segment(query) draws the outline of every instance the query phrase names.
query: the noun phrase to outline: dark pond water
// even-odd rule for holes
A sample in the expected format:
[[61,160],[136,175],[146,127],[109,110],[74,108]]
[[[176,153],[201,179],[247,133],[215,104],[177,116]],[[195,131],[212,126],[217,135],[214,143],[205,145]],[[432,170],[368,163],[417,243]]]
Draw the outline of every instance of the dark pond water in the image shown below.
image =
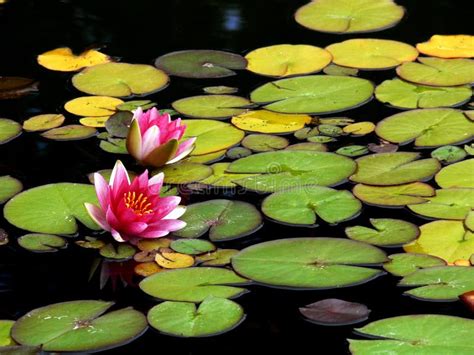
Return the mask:
[[[351,37],[317,33],[300,27],[293,19],[292,14],[306,0],[211,0],[191,1],[55,0],[30,1],[12,0],[0,10],[0,27],[1,41],[0,74],[33,77],[41,81],[40,94],[17,100],[0,102],[0,116],[20,121],[39,113],[60,111],[64,102],[79,95],[68,83],[69,76],[44,70],[35,63],[36,54],[61,46],[69,46],[78,51],[93,44],[106,45],[104,52],[130,63],[150,63],[158,56],[174,50],[199,48],[227,50],[242,54],[262,46],[284,43],[305,43],[322,47]],[[351,327],[322,327],[307,322],[299,316],[298,307],[324,298],[335,297],[366,304],[372,309],[370,320],[404,314],[435,313],[469,316],[460,303],[427,303],[402,296],[403,289],[396,287],[397,278],[387,275],[365,285],[330,291],[289,291],[253,286],[250,292],[238,300],[247,313],[246,321],[233,331],[218,337],[192,340],[167,337],[150,330],[139,340],[109,353],[128,353],[205,354],[252,351],[255,343],[266,348],[266,353],[281,352],[284,347],[322,354],[344,354],[348,352],[345,339],[353,336]],[[155,303],[134,287],[112,289],[110,285],[100,292],[97,274],[89,283],[88,278],[94,254],[74,247],[53,255],[37,255],[20,250],[14,243],[0,249],[0,319],[16,319],[31,309],[52,303],[77,299],[96,299],[115,300],[119,306],[131,305],[145,312]],[[87,182],[86,174],[99,169],[112,167],[115,157],[98,149],[96,140],[73,142],[47,142],[37,135],[25,135],[0,148],[0,175],[10,174],[20,179],[26,188],[59,181]],[[372,34],[358,36],[401,40],[413,44],[426,40],[433,34],[454,34],[470,32],[473,14],[466,10],[470,1],[450,0],[398,0],[407,10],[407,17],[395,28]],[[348,225],[366,224],[369,217],[394,217],[413,221],[420,225],[425,222],[406,211],[366,207],[358,220],[336,226],[323,225],[316,229],[290,228],[267,222],[264,228],[248,239],[223,245],[238,248],[266,240],[287,237],[318,236],[343,236],[343,228]],[[218,84],[239,87],[241,96],[268,80],[245,71],[234,77],[215,80],[189,80],[174,78],[169,88],[149,97],[165,109],[172,100],[201,93],[202,87]],[[375,101],[345,113],[350,118],[377,121],[395,112]],[[362,76],[377,81],[394,76],[392,71],[362,73]],[[0,225],[8,230],[13,239],[22,233],[10,227],[0,217]],[[260,196],[252,195],[247,198],[259,202]],[[344,146],[352,142],[345,139]]]

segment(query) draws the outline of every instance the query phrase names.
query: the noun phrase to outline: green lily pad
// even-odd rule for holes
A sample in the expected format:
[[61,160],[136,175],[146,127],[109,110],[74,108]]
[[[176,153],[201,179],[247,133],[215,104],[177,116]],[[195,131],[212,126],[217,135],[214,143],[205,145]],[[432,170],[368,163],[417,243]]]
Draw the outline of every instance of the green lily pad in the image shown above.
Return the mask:
[[136,250],[133,246],[126,244],[120,244],[116,245],[109,243],[102,247],[99,251],[100,255],[108,259],[121,260],[127,260],[132,258],[136,252]]
[[371,340],[357,340],[349,339],[351,354],[356,355],[379,354],[391,354],[395,355],[408,354],[426,355],[435,354],[445,354],[468,355],[474,353],[474,342],[470,335],[474,330],[474,320],[442,315],[421,314],[423,315],[412,315],[400,316],[376,321],[356,330],[358,334],[371,338]]
[[23,187],[22,183],[18,180],[12,177],[7,175],[8,176],[0,176],[0,204],[5,202],[20,192],[23,188]]
[[205,185],[221,188],[233,188],[237,186],[232,180],[248,177],[254,176],[257,174],[241,174],[231,173],[227,172],[228,166],[229,168],[230,163],[216,163],[211,165],[212,170],[212,174],[204,179],[200,180],[200,184]]
[[180,77],[201,79],[208,78],[221,78],[235,75],[236,74],[233,70],[245,69],[248,61],[240,55],[222,51],[210,50],[185,50],[166,54],[156,59],[155,64],[156,67],[163,70],[169,74]]
[[319,131],[318,127],[304,127],[306,128],[302,128],[294,132],[294,137],[298,139],[298,140],[302,140],[319,135]]
[[164,182],[170,184],[185,184],[194,182],[199,181],[204,179],[212,174],[212,168],[206,165],[197,163],[185,162],[178,162],[178,163],[167,165],[156,171],[159,172],[163,172],[165,176],[164,178]]
[[194,303],[184,302],[178,302],[166,301],[150,309],[148,316],[148,320],[151,326],[164,334],[182,337],[203,337],[217,335],[224,333],[231,330],[240,324],[244,320],[245,316],[243,308],[233,301],[224,298],[210,297],[204,300],[197,308]]
[[84,206],[85,202],[97,204],[97,199],[94,187],[90,185],[69,183],[59,183],[40,186],[24,191],[11,199],[4,207],[4,216],[8,222],[19,228],[39,233],[54,234],[72,234],[77,232],[78,228],[76,219],[90,229],[98,230],[99,228],[89,216]]
[[262,284],[277,287],[303,289],[320,289],[346,287],[363,283],[371,280],[383,274],[380,270],[364,267],[359,265],[377,264],[386,261],[386,256],[384,252],[377,248],[368,244],[345,239],[331,238],[293,238],[265,242],[248,247],[232,258],[232,266],[240,275]]
[[339,66],[335,64],[331,63],[331,64],[324,68],[323,72],[328,75],[347,76],[357,76],[359,70],[354,68],[350,68]]
[[[116,106],[116,109],[120,111],[133,111],[139,108],[139,107],[143,109],[141,110],[146,110],[156,106],[156,103],[151,101],[152,100],[133,100],[122,103]],[[162,111],[164,110],[159,110]]]
[[384,269],[389,272],[393,275],[398,276],[406,276],[413,273],[419,269],[432,267],[437,266],[443,266],[447,263],[442,259],[429,255],[409,253],[400,253],[398,254],[393,254],[389,256],[390,260],[383,265]]
[[250,149],[243,147],[232,147],[234,148],[230,148],[226,153],[226,157],[233,160],[239,159],[250,155],[252,154],[252,151]]
[[436,190],[436,195],[433,197],[427,198],[427,202],[420,204],[412,205],[408,205],[408,208],[414,212],[420,215],[432,218],[443,219],[465,220],[470,211],[474,209],[474,189],[466,188],[449,188],[445,189]]
[[289,144],[288,139],[280,136],[264,134],[249,134],[242,140],[241,145],[255,152],[262,152],[273,151],[282,149],[286,148]]
[[81,300],[54,304],[31,311],[19,319],[12,328],[12,338],[21,345],[34,346],[41,346],[43,351],[54,352],[72,351],[77,352],[91,352],[114,348],[125,344],[140,336],[147,328],[146,316],[131,308],[126,308],[104,314],[113,304],[112,302]]
[[450,164],[463,160],[467,155],[467,151],[460,147],[448,145],[447,146],[443,146],[436,149],[431,153],[431,157],[436,159],[443,163]]
[[76,89],[91,95],[99,95],[117,97],[126,97],[134,95],[147,95],[158,91],[168,86],[169,78],[164,72],[149,65],[139,64],[117,63],[112,62],[89,67],[74,75],[72,79],[72,83]]
[[474,159],[471,158],[467,160],[459,162],[443,168],[435,177],[436,183],[443,188],[460,187],[470,188],[474,188],[474,176],[471,171],[474,171]]
[[51,129],[56,128],[62,125],[65,120],[65,116],[61,114],[42,114],[40,115],[34,116],[28,119],[23,122],[23,129],[31,132],[42,131]]
[[131,123],[133,116],[131,112],[126,111],[122,111],[114,114],[110,116],[105,123],[105,127],[108,133],[112,136],[120,138],[126,138],[128,134]]
[[341,127],[334,125],[324,124],[320,124],[318,127],[318,129],[321,135],[332,137],[338,137],[344,134],[343,130]]
[[332,137],[324,136],[320,135],[322,136],[315,136],[307,138],[308,142],[318,143],[320,144],[333,142],[337,141],[337,139]]
[[415,47],[402,42],[392,40],[365,38],[359,38],[355,39],[351,39],[341,42],[332,44],[325,48],[333,55],[333,63],[342,66],[359,69],[374,70],[388,69],[393,68],[405,62],[410,62],[416,59],[419,54]]
[[474,60],[468,59],[446,59],[426,57],[420,57],[417,62],[405,63],[396,69],[398,76],[407,81],[423,85],[434,86],[456,86],[468,84],[474,82]]
[[179,239],[174,241],[170,244],[170,248],[179,253],[187,254],[192,255],[197,255],[214,251],[216,249],[215,245],[210,242],[205,240],[195,239]]
[[139,285],[144,292],[154,297],[165,300],[179,301],[199,303],[203,301],[210,296],[225,298],[237,298],[248,291],[240,286],[248,284],[248,280],[239,276],[231,270],[211,267],[191,267],[191,268],[171,270],[154,274],[141,281]]
[[438,266],[418,270],[406,276],[399,282],[399,286],[410,287],[418,287],[404,292],[407,295],[423,300],[440,301],[457,301],[459,296],[467,292],[474,290],[474,268],[462,266]]
[[472,94],[472,90],[469,86],[449,87],[437,87],[420,85],[409,83],[399,79],[385,80],[383,83],[376,87],[375,94],[376,98],[381,102],[390,104],[392,106],[405,109],[413,109],[460,106],[469,101]]
[[420,147],[435,147],[467,141],[474,137],[474,122],[468,119],[461,111],[453,109],[422,109],[403,112],[386,118],[379,122],[376,127],[376,134],[383,139],[393,143],[406,144],[414,141],[415,146]]
[[225,266],[231,264],[231,258],[237,254],[240,250],[232,249],[218,249],[214,251],[206,254],[200,255],[196,257],[196,261],[202,266]]
[[373,85],[370,81],[358,78],[343,76],[312,75],[279,80],[265,84],[251,92],[250,96],[251,101],[263,105],[265,109],[272,111],[283,113],[300,113],[325,114],[339,112],[360,106],[370,100],[374,89]]
[[238,88],[225,86],[210,86],[208,87],[204,87],[203,90],[205,93],[210,94],[218,95],[225,94],[233,94],[239,91]]
[[9,119],[1,118],[0,119],[0,145],[8,142],[12,140],[20,135],[22,131],[22,126],[17,122]]
[[253,233],[261,227],[263,222],[260,212],[252,205],[246,202],[221,199],[216,199],[188,205],[185,213],[180,219],[187,223],[186,227],[173,233],[176,236],[186,238],[198,238],[209,231],[209,238],[213,241],[224,241],[243,237]]
[[15,321],[11,320],[0,320],[0,347],[4,347],[9,346],[16,345],[15,341],[11,338],[10,333]]
[[262,205],[262,211],[268,217],[278,222],[293,225],[315,225],[318,217],[328,223],[335,224],[353,218],[360,213],[362,205],[350,192],[343,190],[342,191],[320,186],[313,186],[309,186],[286,189],[272,194],[264,199]]
[[369,153],[369,149],[365,146],[359,145],[352,145],[350,146],[341,147],[335,151],[336,153],[341,155],[351,157],[355,157],[367,154]]
[[326,152],[327,148],[324,144],[320,143],[309,142],[305,142],[303,143],[298,143],[290,145],[284,149],[287,150],[296,150],[311,151]]
[[207,164],[222,160],[225,157],[227,150],[225,149],[218,151],[200,155],[190,155],[186,157],[183,161],[186,162],[199,163],[203,164]]
[[418,153],[410,152],[398,152],[394,153],[378,153],[356,159],[358,168],[356,173],[349,178],[353,181],[360,183],[381,186],[403,184],[418,181],[427,180],[440,170],[440,163],[435,159],[418,159],[422,156]]
[[421,234],[416,240],[408,244],[404,245],[404,250],[407,252],[433,255],[452,263],[459,260],[468,260],[474,252],[474,233],[466,229],[462,221],[456,221],[440,220],[425,224],[420,227]]
[[234,180],[234,182],[241,186],[251,190],[263,192],[272,192],[291,187],[309,185],[333,186],[342,183],[354,172],[356,165],[352,159],[332,153],[322,152],[281,150],[283,151],[261,153],[252,155],[235,161],[230,164],[227,171],[233,173],[256,174],[261,175]]
[[348,33],[359,33],[379,31],[395,26],[403,18],[405,11],[403,7],[398,5],[393,0],[353,0],[348,2],[343,0],[321,0],[317,1],[313,1],[299,8],[295,14],[296,21],[301,25],[312,30],[339,34]]
[[352,191],[355,196],[366,204],[384,207],[402,207],[406,205],[410,205],[427,202],[427,197],[434,196],[435,190],[430,185],[419,182],[405,184],[394,186],[372,186],[361,184],[357,184]]
[[177,111],[182,114],[192,118],[196,118],[217,119],[217,120],[224,119],[240,114],[246,111],[246,106],[250,105],[250,101],[242,97],[230,95],[200,95],[181,99],[173,102],[172,107]]
[[106,152],[113,154],[128,154],[128,151],[126,147],[126,140],[122,138],[112,138],[110,137],[106,140],[101,140],[99,146],[100,148]]
[[191,154],[192,155],[201,155],[219,151],[229,148],[239,143],[244,137],[245,133],[232,125],[231,124],[212,120],[200,120],[197,119],[193,120],[185,120],[181,121],[187,126],[183,139],[194,137],[196,136],[195,147]]
[[395,246],[407,243],[417,238],[420,232],[417,226],[409,222],[397,219],[385,218],[375,219],[371,217],[370,224],[375,228],[370,228],[363,226],[355,226],[346,228],[345,231],[346,235],[351,239],[379,246]]
[[59,249],[66,248],[68,242],[63,238],[59,236],[47,234],[27,234],[18,238],[18,244],[25,249],[35,252],[57,252]]
[[45,138],[53,140],[61,141],[80,140],[89,138],[97,135],[97,130],[92,127],[88,127],[81,125],[68,125],[52,129],[45,132],[41,134]]

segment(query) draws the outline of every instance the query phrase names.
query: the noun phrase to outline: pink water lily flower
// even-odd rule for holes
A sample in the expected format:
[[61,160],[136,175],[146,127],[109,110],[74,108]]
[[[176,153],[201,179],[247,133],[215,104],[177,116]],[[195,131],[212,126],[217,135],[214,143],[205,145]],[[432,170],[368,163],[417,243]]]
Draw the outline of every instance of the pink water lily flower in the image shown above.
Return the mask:
[[176,162],[187,156],[193,149],[196,138],[192,138],[179,142],[185,133],[186,126],[181,124],[181,119],[171,120],[170,114],[160,114],[156,107],[145,112],[139,107],[134,114],[126,142],[127,149],[130,154],[143,165],[148,166],[157,167]]
[[99,203],[99,207],[90,203],[85,204],[87,211],[94,221],[103,229],[110,232],[116,241],[120,242],[129,241],[135,242],[138,238],[158,238],[185,227],[186,223],[177,219],[186,211],[184,207],[178,206],[181,198],[176,196],[164,197],[159,196],[163,181],[163,173],[158,174],[149,179],[147,170],[131,182],[126,169],[121,162],[117,161],[111,175],[109,184],[99,173],[94,173],[94,183]]

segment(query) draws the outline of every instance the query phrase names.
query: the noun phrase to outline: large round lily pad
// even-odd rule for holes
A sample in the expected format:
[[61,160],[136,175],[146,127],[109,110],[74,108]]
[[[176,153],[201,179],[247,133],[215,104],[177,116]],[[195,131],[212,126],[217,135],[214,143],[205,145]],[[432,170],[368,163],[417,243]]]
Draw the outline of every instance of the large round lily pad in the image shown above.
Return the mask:
[[358,215],[362,206],[359,200],[354,197],[349,191],[341,190],[337,190],[321,186],[311,186],[297,187],[276,192],[265,198],[262,204],[262,211],[268,217],[278,222],[293,225],[314,225],[317,221],[318,217],[328,223],[338,223],[352,218]]
[[349,339],[351,354],[356,355],[379,354],[391,354],[395,355],[408,354],[428,355],[433,354],[446,354],[466,355],[474,353],[474,341],[470,335],[474,330],[474,320],[442,315],[421,314],[423,315],[412,315],[400,316],[376,321],[356,330],[358,334],[371,338],[371,340],[359,340]]
[[235,115],[238,115],[246,111],[246,106],[250,105],[250,101],[242,97],[230,95],[200,95],[181,99],[173,102],[172,107],[180,113],[186,116],[194,118],[219,119],[225,119]]
[[199,181],[199,186],[222,188],[234,188],[238,185],[233,182],[233,180],[258,175],[256,174],[246,174],[234,173],[226,172],[230,164],[226,162],[224,163],[216,163],[211,165],[212,170],[212,174],[206,178]]
[[301,45],[281,44],[260,48],[252,51],[245,56],[248,62],[247,69],[252,72],[263,75],[275,77],[281,77],[306,74],[318,72],[329,64],[332,58],[331,54],[325,50],[321,48],[309,45]]
[[34,232],[52,234],[71,234],[76,233],[78,229],[77,220],[92,230],[100,228],[93,222],[84,206],[85,202],[97,204],[97,199],[94,187],[90,185],[69,183],[59,183],[54,184],[45,185],[27,190],[19,194],[10,200],[4,207],[4,215],[7,221],[19,228]]
[[474,137],[474,122],[468,119],[462,111],[446,108],[440,108],[436,109],[426,109],[412,110],[400,113],[387,117],[378,123],[376,129],[376,134],[383,139],[395,143],[402,144],[406,144],[414,141],[415,146],[420,147],[435,147],[467,141]]
[[406,276],[418,270],[418,269],[431,267],[438,266],[443,266],[447,263],[442,259],[430,255],[410,253],[400,253],[398,254],[393,254],[389,256],[390,261],[386,262],[383,266],[385,270],[396,276]]
[[22,183],[18,180],[12,177],[7,175],[8,176],[0,176],[0,203],[3,203],[12,197],[20,192],[23,188],[23,187]]
[[443,219],[465,220],[470,211],[474,209],[474,189],[468,188],[449,188],[447,189],[443,189],[437,190],[435,196],[427,199],[428,201],[424,203],[408,206],[409,209],[420,215],[432,218]]
[[396,69],[397,73],[402,79],[419,84],[434,86],[455,86],[469,84],[474,82],[474,60],[468,59],[445,59],[425,57],[420,57],[417,62],[409,63],[405,63]]
[[265,192],[272,192],[286,188],[307,185],[333,186],[342,183],[354,172],[356,165],[352,159],[332,153],[322,152],[282,150],[282,151],[261,153],[242,158],[230,164],[227,171],[232,173],[261,174],[259,175],[234,180],[235,183],[251,190]]
[[370,222],[374,228],[370,228],[363,226],[354,226],[346,228],[345,231],[346,235],[351,239],[360,241],[379,246],[395,246],[407,243],[417,238],[420,232],[417,226],[409,222],[397,219],[385,218],[375,219],[371,217]]
[[352,191],[354,195],[365,203],[370,205],[392,207],[402,207],[409,204],[425,203],[428,197],[434,196],[435,190],[430,185],[419,182],[412,183],[393,186],[373,186],[361,184],[357,184]]
[[387,69],[395,67],[405,62],[410,62],[415,60],[418,55],[418,51],[413,47],[405,43],[391,40],[363,38],[365,39],[350,39],[342,42],[329,45],[326,49],[333,55],[333,63],[342,66],[360,69]]
[[231,330],[240,324],[245,317],[243,307],[232,301],[224,298],[211,297],[207,298],[197,307],[194,303],[165,301],[149,310],[148,319],[150,325],[164,334],[182,337],[203,337],[221,334]]
[[230,147],[239,143],[244,137],[244,132],[228,123],[211,120],[183,120],[183,124],[187,126],[183,140],[192,137],[196,137],[195,147],[191,154],[192,155],[201,155],[219,151]]
[[305,124],[308,124],[312,121],[311,116],[307,115],[289,114],[283,114],[265,110],[257,110],[253,111],[249,111],[232,118],[232,124],[241,129],[246,131],[263,133],[284,134],[293,132],[305,127]]
[[169,79],[164,72],[149,65],[121,63],[106,63],[87,68],[72,77],[72,83],[76,89],[91,95],[98,95],[118,97],[126,97],[134,95],[146,95],[157,91],[167,86]]
[[460,187],[470,188],[474,188],[474,174],[472,173],[474,170],[474,160],[473,158],[463,161],[444,167],[435,177],[436,183],[443,188]]
[[308,76],[283,79],[265,84],[250,93],[250,97],[253,102],[264,105],[264,108],[268,110],[283,113],[299,113],[324,114],[338,112],[360,106],[371,99],[374,88],[372,83],[365,79],[351,77],[319,75]]
[[380,270],[364,267],[359,265],[377,264],[386,261],[386,256],[384,252],[377,248],[368,244],[345,239],[329,238],[294,238],[265,242],[248,247],[232,258],[232,266],[241,275],[262,284],[277,287],[304,289],[313,289],[336,288],[354,285],[366,282],[382,274]]
[[22,345],[33,346],[42,346],[42,350],[50,352],[62,352],[66,351],[83,352],[91,352],[109,349],[126,344],[141,335],[147,328],[146,316],[131,308],[126,308],[104,314],[114,303],[110,302],[84,300],[82,301],[74,301],[54,304],[31,311],[19,319],[12,328],[12,335],[15,341]]
[[349,178],[353,181],[365,184],[380,186],[395,185],[430,179],[441,167],[438,161],[432,158],[426,159],[418,159],[422,156],[418,153],[410,152],[397,152],[395,153],[380,153],[362,157],[357,159],[357,172]]
[[470,256],[474,253],[474,233],[466,229],[462,221],[456,221],[440,220],[425,224],[420,227],[421,235],[414,241],[404,246],[405,252],[433,255],[452,263],[459,260],[469,260]]
[[237,74],[232,70],[239,69],[245,69],[247,64],[247,60],[240,55],[222,51],[210,50],[185,50],[166,54],[156,59],[155,66],[169,74],[180,77],[201,79],[208,78],[219,78],[231,76]]
[[237,298],[248,291],[240,286],[248,284],[248,280],[239,276],[230,270],[210,267],[194,267],[192,268],[170,270],[165,272],[161,272],[150,276],[141,281],[139,286],[144,292],[154,297],[165,300],[192,302],[198,303],[210,296],[225,298]]
[[394,26],[403,18],[405,11],[403,7],[398,5],[393,0],[353,0],[349,1],[339,0],[317,0],[305,5],[298,9],[295,15],[296,21],[303,26],[316,31],[340,34],[347,33],[355,33],[379,31]]
[[12,140],[20,135],[22,131],[22,126],[17,122],[9,119],[1,118],[0,119],[0,145],[8,142]]
[[375,94],[376,98],[383,103],[387,103],[395,107],[407,109],[446,107],[460,106],[470,100],[472,94],[472,90],[469,86],[449,87],[437,87],[413,84],[399,79],[394,79],[385,81],[376,87]]
[[420,269],[404,277],[399,283],[400,286],[409,287],[418,287],[404,292],[406,294],[419,299],[437,301],[457,301],[459,296],[463,294],[474,290],[474,268],[462,266],[437,266],[428,268]]
[[221,199],[216,199],[188,205],[184,215],[180,219],[187,223],[186,227],[178,231],[174,232],[174,235],[187,238],[197,238],[209,231],[209,238],[213,241],[223,241],[243,237],[253,233],[261,227],[263,222],[260,212],[252,205],[246,202]]

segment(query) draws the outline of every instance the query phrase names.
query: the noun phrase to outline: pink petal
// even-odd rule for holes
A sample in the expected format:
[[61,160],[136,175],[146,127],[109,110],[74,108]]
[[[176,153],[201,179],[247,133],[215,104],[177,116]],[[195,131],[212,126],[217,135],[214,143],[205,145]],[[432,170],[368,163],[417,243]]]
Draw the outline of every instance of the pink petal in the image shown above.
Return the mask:
[[186,207],[184,206],[177,206],[174,210],[169,213],[169,214],[162,218],[164,220],[168,220],[177,219],[181,217],[186,211]]
[[153,230],[153,229],[165,231],[165,230],[171,232],[179,230],[185,227],[186,226],[186,222],[179,220],[162,220],[157,222],[150,225],[149,224],[149,228]]
[[148,181],[148,185],[149,191],[153,194],[159,194],[160,191],[162,187],[164,178],[164,173],[160,173],[155,175]]
[[135,237],[139,236],[141,232],[142,232],[148,228],[148,224],[147,223],[139,222],[134,222],[136,223],[131,223],[126,225],[125,229],[128,235]]
[[120,228],[120,224],[121,224],[117,217],[115,215],[111,208],[109,207],[107,210],[105,215],[107,223],[112,227],[110,228],[116,229]]
[[107,182],[103,177],[103,176],[98,173],[94,173],[94,183],[97,197],[101,207],[105,211],[110,203],[110,188]]
[[118,160],[115,165],[112,171],[109,184],[112,188],[112,190],[116,191],[117,190],[124,185],[129,186],[130,184],[130,180],[126,169],[122,162]]
[[140,237],[143,238],[157,238],[165,236],[169,234],[169,231],[165,230],[153,229],[149,229],[151,230],[147,230],[141,233]]
[[88,203],[84,203],[86,209],[87,209],[88,213],[93,220],[103,229],[107,231],[110,231],[110,227],[106,220],[106,217],[102,209],[101,210],[98,206]]
[[194,143],[196,139],[196,138],[193,137],[183,142],[179,145],[178,150],[174,158],[167,162],[167,164],[175,163],[176,162],[182,159],[191,153],[194,148]]
[[118,242],[124,242],[126,241],[119,232],[113,229],[110,231],[114,239]]
[[145,157],[150,153],[157,147],[160,145],[160,131],[158,127],[159,126],[154,125],[147,130],[143,136],[142,149],[141,153],[143,157]]
[[155,215],[157,219],[161,219],[166,216],[180,204],[181,198],[177,196],[170,196],[166,197],[160,198],[154,207],[155,213]]

